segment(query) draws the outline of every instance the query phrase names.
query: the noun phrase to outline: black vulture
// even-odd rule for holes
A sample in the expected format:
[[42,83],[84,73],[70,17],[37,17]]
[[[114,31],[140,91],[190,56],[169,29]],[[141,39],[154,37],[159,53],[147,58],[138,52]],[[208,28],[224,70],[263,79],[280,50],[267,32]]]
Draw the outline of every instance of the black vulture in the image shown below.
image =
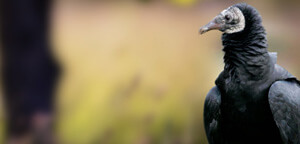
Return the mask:
[[280,66],[276,64],[277,54],[266,51],[268,47],[265,30],[262,24],[262,19],[256,8],[244,3],[238,3],[224,10],[206,25],[200,28],[199,32],[202,34],[214,28],[223,32],[222,38],[223,50],[225,52],[224,59],[225,67],[215,82],[216,86],[211,89],[206,98],[204,108],[204,119],[206,134],[210,144],[283,144],[300,144],[300,113],[299,109],[300,101],[300,82],[286,70]]

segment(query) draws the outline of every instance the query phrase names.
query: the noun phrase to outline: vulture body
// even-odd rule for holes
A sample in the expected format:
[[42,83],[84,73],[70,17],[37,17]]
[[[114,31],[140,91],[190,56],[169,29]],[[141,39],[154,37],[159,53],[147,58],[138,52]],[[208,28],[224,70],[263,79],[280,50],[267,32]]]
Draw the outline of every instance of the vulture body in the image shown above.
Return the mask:
[[276,64],[277,57],[276,53],[268,53],[267,48],[266,32],[262,24],[261,17],[255,8],[244,3],[240,3],[232,6],[223,11],[208,24],[199,29],[201,34],[213,29],[217,29],[224,32],[222,39],[225,54],[224,59],[225,67],[215,82],[216,86],[211,89],[206,98],[204,108],[204,119],[206,134],[210,144],[291,144],[300,144],[300,112],[299,108],[300,102],[300,84],[298,80],[285,69]]

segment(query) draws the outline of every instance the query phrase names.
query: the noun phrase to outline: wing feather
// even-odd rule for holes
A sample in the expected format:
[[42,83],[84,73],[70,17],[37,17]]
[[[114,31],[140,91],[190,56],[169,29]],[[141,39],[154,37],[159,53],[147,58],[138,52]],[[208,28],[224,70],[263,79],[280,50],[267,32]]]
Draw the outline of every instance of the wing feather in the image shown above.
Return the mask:
[[218,129],[219,125],[220,109],[221,98],[221,94],[218,88],[215,85],[209,92],[206,97],[204,107],[204,119],[205,129],[208,140],[210,144],[218,144],[220,139],[219,140]]
[[272,113],[275,121],[279,129],[282,139],[285,144],[300,144],[300,134],[299,136],[300,128],[300,108],[299,110],[300,102],[300,87],[299,82],[293,79],[289,79],[291,80],[279,81],[275,82],[271,87],[269,91],[269,102]]

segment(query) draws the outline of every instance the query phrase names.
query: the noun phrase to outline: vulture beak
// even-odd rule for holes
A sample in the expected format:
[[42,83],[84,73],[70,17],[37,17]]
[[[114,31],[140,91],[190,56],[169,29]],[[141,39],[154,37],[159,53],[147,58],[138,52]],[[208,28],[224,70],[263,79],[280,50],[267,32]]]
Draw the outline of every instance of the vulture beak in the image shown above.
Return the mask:
[[216,18],[214,19],[204,26],[199,29],[199,34],[204,34],[204,33],[209,31],[212,30],[220,30],[222,28],[222,24],[219,24],[217,21],[216,23]]

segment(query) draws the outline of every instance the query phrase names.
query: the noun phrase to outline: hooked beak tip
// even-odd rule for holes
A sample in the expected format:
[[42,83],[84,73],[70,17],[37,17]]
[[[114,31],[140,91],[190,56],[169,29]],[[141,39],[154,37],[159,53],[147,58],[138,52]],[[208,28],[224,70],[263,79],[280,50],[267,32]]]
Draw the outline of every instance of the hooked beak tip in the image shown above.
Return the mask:
[[199,34],[201,35],[208,31],[208,28],[207,27],[203,27],[199,29]]

